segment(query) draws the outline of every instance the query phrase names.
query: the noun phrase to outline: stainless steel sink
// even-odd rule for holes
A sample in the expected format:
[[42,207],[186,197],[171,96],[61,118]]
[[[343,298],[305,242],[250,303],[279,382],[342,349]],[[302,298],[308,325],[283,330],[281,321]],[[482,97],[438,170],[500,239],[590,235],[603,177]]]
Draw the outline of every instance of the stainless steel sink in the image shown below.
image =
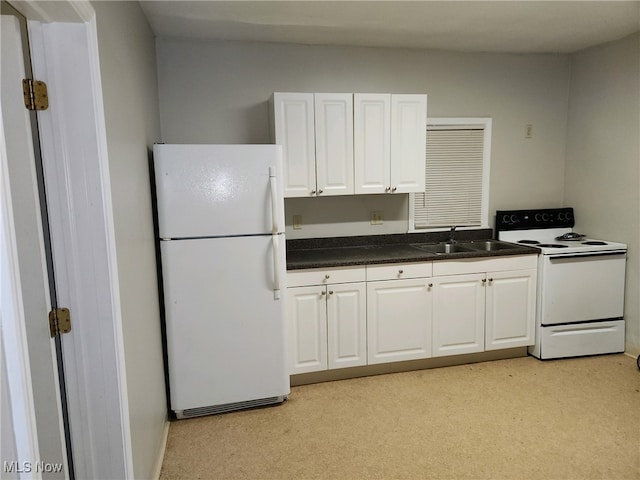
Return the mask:
[[510,249],[514,248],[514,245],[507,243],[495,240],[488,240],[484,241],[479,241],[465,242],[464,246],[470,248],[474,250],[487,251],[493,251],[506,249]]
[[413,244],[412,247],[432,253],[439,254],[449,254],[459,252],[472,252],[477,250],[457,243],[453,243],[443,242],[444,243],[430,244]]

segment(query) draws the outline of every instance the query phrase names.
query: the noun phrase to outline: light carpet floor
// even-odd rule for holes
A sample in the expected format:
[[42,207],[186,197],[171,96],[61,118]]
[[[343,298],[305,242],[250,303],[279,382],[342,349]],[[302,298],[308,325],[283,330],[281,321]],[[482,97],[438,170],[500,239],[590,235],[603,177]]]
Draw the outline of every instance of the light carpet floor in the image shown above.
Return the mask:
[[542,362],[528,357],[293,387],[288,401],[279,406],[172,422],[160,479],[536,479],[640,479],[640,373],[633,357],[622,355],[603,356]]

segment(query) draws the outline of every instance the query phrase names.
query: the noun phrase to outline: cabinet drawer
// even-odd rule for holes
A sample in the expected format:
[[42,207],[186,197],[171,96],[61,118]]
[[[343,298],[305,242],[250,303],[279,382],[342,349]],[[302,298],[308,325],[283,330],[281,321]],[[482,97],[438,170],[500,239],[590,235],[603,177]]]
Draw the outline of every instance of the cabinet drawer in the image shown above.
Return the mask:
[[418,263],[404,263],[367,266],[367,281],[390,280],[410,278],[432,277],[433,267],[432,262],[420,262]]
[[347,267],[325,268],[297,270],[287,272],[287,286],[291,287],[313,285],[319,285],[343,283],[356,282],[362,282],[366,280],[365,266],[356,266],[354,267]]
[[537,268],[538,255],[520,255],[516,256],[500,256],[488,258],[470,258],[455,260],[446,260],[433,262],[433,275],[436,276],[465,274],[496,271],[533,269]]

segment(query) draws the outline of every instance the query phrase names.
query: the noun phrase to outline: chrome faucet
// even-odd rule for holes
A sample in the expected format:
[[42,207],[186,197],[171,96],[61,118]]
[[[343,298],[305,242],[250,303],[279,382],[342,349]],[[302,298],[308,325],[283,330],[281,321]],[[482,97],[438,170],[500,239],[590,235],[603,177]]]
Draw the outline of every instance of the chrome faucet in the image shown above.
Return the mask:
[[457,228],[456,226],[452,226],[450,229],[450,231],[448,243],[452,243],[450,244],[456,243],[456,241],[454,237],[456,228]]

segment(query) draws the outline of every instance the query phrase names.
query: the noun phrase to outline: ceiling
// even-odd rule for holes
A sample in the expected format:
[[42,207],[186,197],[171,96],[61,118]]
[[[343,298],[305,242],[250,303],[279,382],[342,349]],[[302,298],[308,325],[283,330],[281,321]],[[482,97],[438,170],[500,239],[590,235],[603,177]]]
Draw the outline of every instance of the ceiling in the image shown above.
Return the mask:
[[222,1],[142,1],[141,5],[156,36],[198,39],[298,43],[307,44],[436,49],[469,52],[538,53],[569,53],[624,37],[640,30],[640,1],[451,1]]

